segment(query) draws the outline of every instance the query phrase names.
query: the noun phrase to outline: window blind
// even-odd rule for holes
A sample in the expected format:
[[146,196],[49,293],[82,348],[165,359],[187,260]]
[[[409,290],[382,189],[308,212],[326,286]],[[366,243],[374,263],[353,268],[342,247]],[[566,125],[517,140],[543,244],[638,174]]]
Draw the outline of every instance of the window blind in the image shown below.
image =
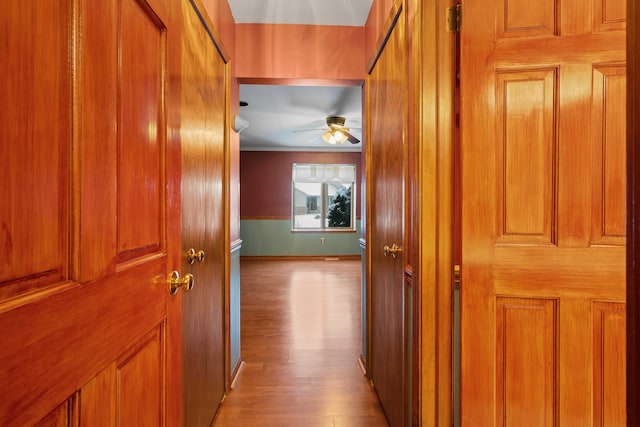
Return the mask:
[[351,182],[355,182],[356,178],[356,171],[355,164],[293,164],[293,182],[300,183],[308,183]]

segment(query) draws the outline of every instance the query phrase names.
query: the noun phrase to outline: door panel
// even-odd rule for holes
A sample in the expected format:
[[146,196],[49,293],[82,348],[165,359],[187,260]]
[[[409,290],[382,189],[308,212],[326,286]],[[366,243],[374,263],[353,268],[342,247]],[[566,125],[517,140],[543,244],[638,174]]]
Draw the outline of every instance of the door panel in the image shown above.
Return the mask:
[[[496,371],[496,397],[497,413],[505,413],[505,418],[497,418],[497,425],[505,425],[504,419],[519,419],[518,424],[524,426],[553,425],[555,393],[554,385],[555,375],[553,359],[556,340],[556,301],[552,299],[544,300],[540,299],[496,298],[496,365],[504,367]],[[522,412],[530,415],[525,419],[520,419]]]
[[404,139],[406,110],[406,69],[400,64],[406,64],[404,40],[404,15],[400,8],[389,30],[389,37],[367,79],[365,91],[369,125],[369,132],[367,136],[368,202],[368,221],[370,233],[368,238],[371,292],[371,346],[370,367],[371,377],[390,425],[399,426],[406,424],[406,409],[405,370],[406,366],[405,341],[405,288],[404,279],[405,257],[403,252],[385,256],[383,248],[395,244],[404,248],[404,177],[406,153],[406,144]]
[[463,425],[563,425],[624,424],[625,404],[611,402],[601,394],[608,387],[624,403],[624,360],[625,200],[625,77],[624,10],[621,2],[537,0],[530,2],[496,0],[491,2],[465,2],[461,43],[462,299],[461,421]]
[[182,267],[183,272],[191,272],[195,278],[194,288],[183,296],[183,378],[184,426],[209,425],[225,392],[225,263],[225,251],[228,247],[225,238],[225,215],[224,190],[227,95],[227,64],[211,35],[211,25],[206,28],[196,4],[185,0],[183,4],[185,27],[184,47],[182,97],[182,233],[183,255],[190,249],[204,252],[204,260],[190,264],[184,256]]
[[83,166],[74,168],[73,177],[82,189],[76,196],[75,203],[84,206],[96,206],[92,209],[80,209],[79,220],[73,223],[73,231],[81,247],[76,260],[72,260],[72,274],[80,283],[95,280],[114,270],[117,260],[114,256],[115,249],[117,197],[113,173],[117,170],[118,132],[118,44],[118,10],[119,1],[93,2],[89,0],[83,0],[80,4],[79,22],[85,22],[79,28],[80,38],[76,51],[82,53],[82,62],[76,61],[73,68],[82,69],[82,78],[75,81],[78,104],[73,114],[79,118],[75,121],[79,138],[75,145],[85,145],[81,142],[86,140],[91,147],[77,150],[77,163]]
[[168,346],[180,332],[173,327],[180,314],[167,290],[166,276],[179,258],[179,213],[175,208],[179,196],[178,177],[166,164],[180,161],[175,138],[167,139],[166,126],[180,127],[166,112],[179,106],[169,94],[177,86],[168,78],[177,71],[171,59],[179,56],[179,39],[166,37],[171,27],[179,37],[178,13],[170,1],[115,0],[102,2],[84,1],[74,2],[44,0],[0,5],[0,44],[10,47],[10,57],[1,66],[10,80],[0,88],[5,105],[0,120],[4,138],[0,158],[7,166],[1,172],[6,198],[0,211],[0,312],[0,383],[9,387],[0,403],[0,425],[32,425],[41,421],[49,425],[92,425],[177,423],[180,390],[166,385],[176,383],[175,361]]
[[[7,78],[0,87],[0,96],[4,103],[0,117],[2,144],[0,152],[0,178],[6,202],[0,205],[0,300],[4,300],[58,284],[67,278],[68,261],[67,257],[69,225],[67,221],[67,208],[70,198],[68,187],[68,153],[71,133],[70,118],[70,104],[66,96],[70,83],[70,74],[67,66],[68,54],[70,11],[66,1],[48,0],[42,2],[32,1],[22,4],[12,2],[2,5],[0,39],[5,51],[0,69]],[[38,31],[27,31],[34,23],[38,23]],[[47,76],[43,75],[39,70],[56,70]],[[31,10],[30,15],[25,13],[26,8]]]
[[593,145],[593,205],[592,236],[594,244],[611,245],[624,245],[625,239],[626,216],[625,193],[619,188],[625,188],[626,150],[625,120],[626,114],[626,67],[622,65],[613,66],[594,66],[593,73],[592,107]]
[[625,425],[626,404],[626,347],[625,330],[626,316],[625,305],[621,303],[596,302],[593,307],[593,344],[594,366],[593,373],[594,417],[593,426],[614,426]]
[[[118,361],[116,369],[116,376],[117,380],[116,391],[117,400],[115,407],[117,408],[116,425],[141,425],[160,426],[164,424],[163,403],[163,374],[164,358],[163,349],[164,343],[162,326],[157,326],[149,333]],[[139,398],[145,396],[144,400]]]
[[162,192],[163,188],[162,161],[164,150],[164,113],[163,108],[164,88],[162,74],[165,64],[164,46],[166,33],[161,22],[152,11],[137,1],[120,1],[120,38],[119,100],[117,170],[118,170],[117,193],[118,220],[117,227],[117,249],[119,262],[126,261],[161,250],[163,241]]
[[73,400],[70,398],[55,409],[41,420],[33,425],[36,427],[63,427],[71,425],[71,421],[73,416]]
[[82,397],[79,403],[79,426],[91,425],[97,427],[107,427],[116,425],[117,409],[116,404],[117,400],[116,389],[116,363],[115,361],[106,368],[81,388]]
[[[103,426],[124,425],[163,425],[166,418],[163,408],[164,390],[163,384],[165,374],[162,370],[165,365],[163,347],[165,343],[164,325],[156,325],[138,341],[125,351],[111,364],[81,388],[79,403],[79,425]],[[146,396],[142,401],[138,396]]]

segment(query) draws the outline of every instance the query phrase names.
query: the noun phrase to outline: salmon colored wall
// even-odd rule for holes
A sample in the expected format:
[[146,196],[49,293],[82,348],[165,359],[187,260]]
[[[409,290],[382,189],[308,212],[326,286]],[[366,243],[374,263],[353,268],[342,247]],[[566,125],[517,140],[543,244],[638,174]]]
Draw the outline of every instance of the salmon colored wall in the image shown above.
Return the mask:
[[[240,157],[242,190],[241,195],[241,219],[280,219],[291,218],[291,193],[292,163],[351,163],[356,164],[357,175],[356,184],[361,182],[361,153],[355,152],[342,153],[336,152],[268,152],[242,151]],[[361,203],[361,188],[356,187],[356,216],[360,218]]]
[[[269,24],[235,24],[236,39],[235,56],[240,59],[236,76],[242,79],[309,79],[332,80],[364,80],[366,66],[373,55],[380,40],[386,23],[396,0],[374,0],[365,27],[352,27]],[[225,3],[212,0],[208,0],[204,3]]]
[[[367,64],[373,55],[395,0],[374,0],[366,27],[350,27],[253,24],[236,24],[227,1],[211,0],[201,0],[220,39],[224,52],[230,59],[231,72],[230,121],[239,111],[239,81],[262,82],[270,80],[278,85],[285,82],[302,84],[306,81],[323,82],[327,84],[351,84],[365,80]],[[240,238],[240,216],[290,217],[290,165],[293,161],[302,162],[321,162],[325,160],[314,160],[319,153],[295,153],[239,152],[239,135],[230,131],[230,238],[232,243]],[[258,214],[252,202],[266,196],[267,192],[254,193],[250,184],[254,180],[246,178],[254,171],[261,175],[261,163],[270,158],[270,166],[286,162],[286,191],[279,191],[287,198],[283,203],[273,204],[274,209],[265,211],[258,209]],[[361,183],[361,153],[327,153],[323,156],[347,155],[351,160],[346,161],[358,164],[358,183]],[[358,196],[357,216],[360,216],[360,196]],[[258,159],[249,170],[246,163]],[[240,193],[240,179],[244,184]],[[258,185],[265,180],[255,180]],[[339,160],[327,160],[335,163]]]
[[243,79],[280,79],[341,80],[362,81],[365,76],[366,58],[364,50],[364,27],[354,27],[266,24],[237,24],[236,29],[236,55],[239,60],[237,66],[237,77]]

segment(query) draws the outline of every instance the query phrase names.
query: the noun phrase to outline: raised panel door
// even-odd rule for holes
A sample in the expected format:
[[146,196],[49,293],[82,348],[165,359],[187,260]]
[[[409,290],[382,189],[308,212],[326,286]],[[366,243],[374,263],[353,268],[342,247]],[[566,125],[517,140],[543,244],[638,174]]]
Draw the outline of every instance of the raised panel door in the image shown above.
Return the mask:
[[[624,384],[619,365],[624,356],[624,322],[620,314],[625,301],[624,170],[625,41],[623,3],[615,1],[494,0],[464,2],[461,41],[461,192],[462,220],[461,359],[461,421],[463,426],[547,426],[595,425],[606,419],[605,425],[625,425]],[[617,404],[602,396],[608,389]]]
[[[154,424],[164,420],[171,426],[180,422],[180,371],[170,347],[179,339],[179,298],[169,296],[166,280],[168,271],[179,267],[179,175],[166,165],[179,162],[178,140],[165,129],[180,126],[170,111],[177,110],[171,76],[179,71],[173,58],[179,57],[179,24],[173,2],[161,0],[59,1],[4,2],[0,8],[0,44],[9,47],[9,59],[1,64],[10,80],[0,88],[4,104],[0,120],[4,135],[0,158],[7,166],[2,173],[6,199],[0,211],[1,246],[0,277],[0,381],[6,393],[0,404],[0,425],[33,425],[41,420],[48,424],[109,425],[118,409],[122,423],[134,422],[134,418]],[[117,394],[112,386],[122,379]]]

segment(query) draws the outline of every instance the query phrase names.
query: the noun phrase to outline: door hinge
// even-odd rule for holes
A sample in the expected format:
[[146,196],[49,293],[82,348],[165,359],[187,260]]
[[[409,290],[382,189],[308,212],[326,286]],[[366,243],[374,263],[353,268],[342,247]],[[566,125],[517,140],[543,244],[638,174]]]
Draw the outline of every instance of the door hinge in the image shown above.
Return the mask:
[[446,8],[447,24],[447,31],[452,32],[459,32],[461,28],[462,14],[462,7],[460,3],[452,7]]
[[453,266],[453,286],[455,291],[459,291],[461,286],[461,266],[457,264]]

